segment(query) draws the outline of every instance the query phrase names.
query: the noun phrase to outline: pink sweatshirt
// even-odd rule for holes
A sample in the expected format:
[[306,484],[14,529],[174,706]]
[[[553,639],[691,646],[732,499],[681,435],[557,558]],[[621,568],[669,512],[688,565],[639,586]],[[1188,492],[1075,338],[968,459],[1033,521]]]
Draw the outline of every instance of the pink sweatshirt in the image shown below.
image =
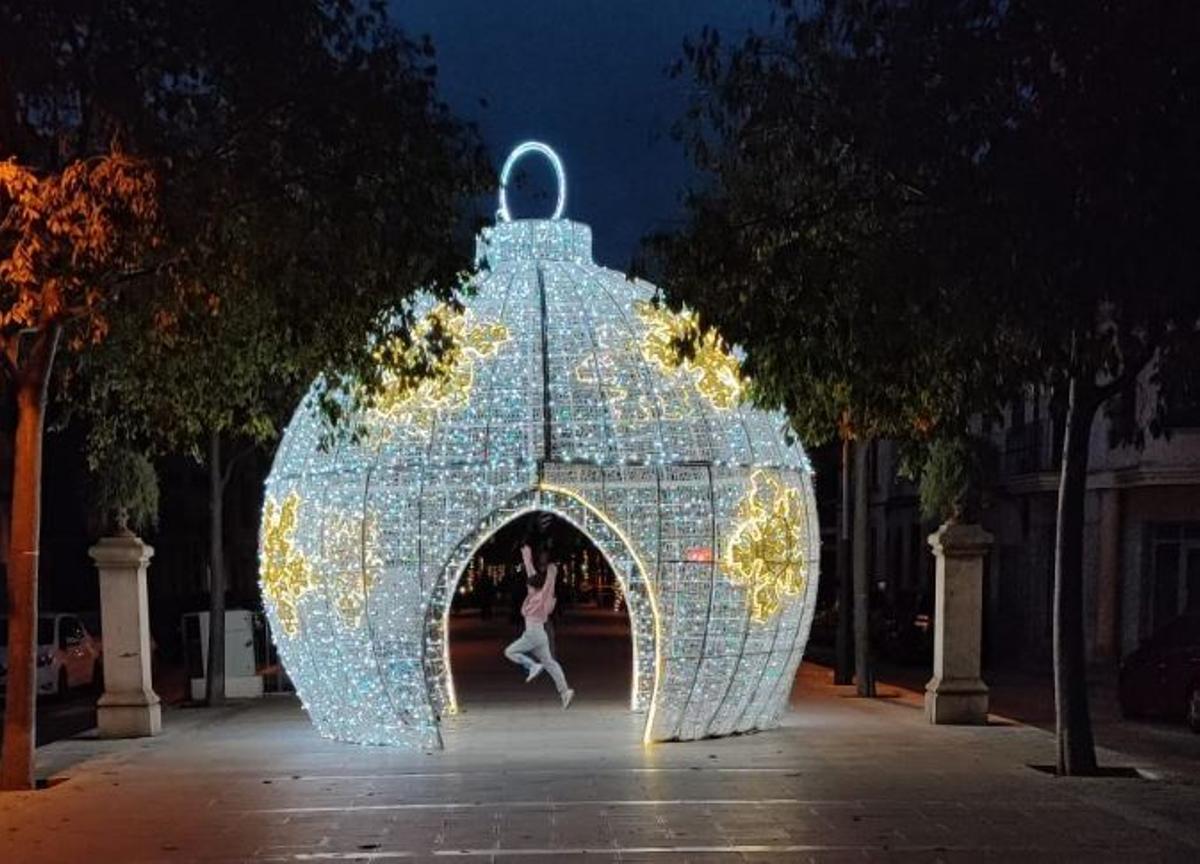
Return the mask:
[[[523,603],[521,611],[527,624],[544,624],[554,610],[556,604],[555,589],[556,566],[550,563],[547,568],[546,579],[541,589],[536,590],[527,584],[527,596]],[[527,576],[535,572],[531,552],[527,546],[522,548],[523,562]]]

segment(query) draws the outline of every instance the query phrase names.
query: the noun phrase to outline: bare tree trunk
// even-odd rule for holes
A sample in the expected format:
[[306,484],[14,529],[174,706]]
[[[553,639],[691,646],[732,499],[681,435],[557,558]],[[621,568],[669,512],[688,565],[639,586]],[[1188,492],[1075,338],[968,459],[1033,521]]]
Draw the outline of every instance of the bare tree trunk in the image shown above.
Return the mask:
[[59,328],[55,326],[37,334],[30,355],[16,380],[18,416],[14,450],[13,487],[7,585],[9,617],[8,632],[8,664],[3,749],[0,765],[0,789],[22,790],[35,788],[34,763],[36,708],[36,650],[38,591],[38,562],[40,538],[40,504],[43,424],[49,378],[59,337]]
[[869,580],[867,555],[868,513],[868,457],[871,441],[859,438],[855,444],[853,535],[853,567],[855,676],[858,696],[875,697],[874,672],[870,667],[869,624]]
[[1054,685],[1056,710],[1057,770],[1060,775],[1083,775],[1095,772],[1097,765],[1089,710],[1085,659],[1082,557],[1084,513],[1090,430],[1098,406],[1089,384],[1073,376],[1070,382],[1058,500],[1054,595]]
[[852,633],[854,590],[851,580],[851,508],[850,504],[851,444],[849,436],[843,436],[841,443],[840,488],[836,574],[838,589],[838,619],[836,636],[834,684],[847,685],[852,683],[854,671],[854,655]]
[[210,502],[209,547],[210,594],[205,703],[210,706],[222,705],[225,700],[225,593],[226,587],[223,533],[223,496],[225,484],[221,468],[220,432],[212,431],[209,437],[209,450],[208,465]]

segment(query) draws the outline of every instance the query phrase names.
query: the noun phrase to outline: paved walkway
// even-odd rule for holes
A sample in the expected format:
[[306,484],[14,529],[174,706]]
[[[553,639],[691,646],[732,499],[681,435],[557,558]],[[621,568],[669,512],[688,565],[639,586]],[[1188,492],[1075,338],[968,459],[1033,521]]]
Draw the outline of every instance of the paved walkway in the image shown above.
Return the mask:
[[[1110,667],[1095,667],[1089,676],[1089,703],[1095,739],[1099,745],[1118,751],[1137,762],[1169,765],[1200,777],[1200,735],[1191,732],[1181,719],[1169,720],[1127,719],[1122,716],[1118,700],[1116,670]],[[994,713],[1049,731],[1055,728],[1055,710],[1051,670],[1033,671],[1001,669],[985,671],[984,678],[988,685],[991,709]],[[930,675],[929,668],[880,662],[876,666],[877,678],[886,686],[922,694]],[[826,649],[817,649],[822,665],[833,665],[833,651]]]
[[39,749],[39,772],[57,782],[43,792],[0,797],[0,862],[366,861],[417,860],[556,861],[1194,861],[1200,858],[1200,777],[1188,761],[1104,752],[1103,762],[1141,768],[1144,779],[1059,780],[1028,767],[1053,761],[1052,738],[1036,728],[1000,721],[987,728],[931,728],[924,723],[916,693],[883,684],[881,700],[863,701],[830,684],[827,668],[805,665],[793,696],[794,711],[778,731],[733,739],[642,747],[638,742],[641,719],[626,712],[630,655],[623,616],[579,609],[558,627],[558,653],[581,696],[570,712],[560,711],[548,680],[526,686],[499,650],[514,633],[506,618],[456,617],[452,623],[453,663],[464,713],[445,726],[446,752],[426,754],[340,744],[317,738],[293,698],[279,697],[218,711],[173,708],[166,715],[167,734],[157,739],[128,742],[67,740]]
[[380,861],[822,861],[936,861],[1107,862],[1200,860],[1200,785],[1162,765],[1144,765],[1157,779],[1061,780],[1026,767],[1053,760],[1052,739],[1039,729],[1014,724],[975,728],[928,727],[914,701],[902,695],[866,702],[830,685],[822,667],[804,667],[794,695],[794,711],[778,731],[731,739],[644,747],[636,742],[637,722],[617,702],[594,699],[563,713],[551,699],[478,706],[447,726],[447,751],[429,754],[340,744],[317,738],[294,699],[282,696],[218,711],[172,709],[161,738],[130,742],[62,741],[39,750],[40,771],[61,780],[47,790],[0,797],[0,860],[5,862]]

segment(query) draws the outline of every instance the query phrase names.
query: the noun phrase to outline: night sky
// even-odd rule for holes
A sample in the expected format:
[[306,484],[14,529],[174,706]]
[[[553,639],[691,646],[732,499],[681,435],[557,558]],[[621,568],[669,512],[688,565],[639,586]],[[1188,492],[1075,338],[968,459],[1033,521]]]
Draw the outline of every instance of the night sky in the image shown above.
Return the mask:
[[[685,108],[689,81],[669,79],[665,68],[680,56],[684,37],[697,35],[704,25],[716,26],[726,37],[766,24],[771,5],[762,0],[468,0],[392,0],[394,20],[410,35],[431,34],[438,54],[439,92],[460,117],[477,122],[497,168],[514,145],[528,138],[542,139],[558,151],[566,166],[569,193],[566,216],[592,225],[597,262],[626,270],[642,235],[679,217],[679,193],[695,177],[682,148],[670,135],[671,126]],[[539,156],[529,156],[521,164],[526,171],[525,191],[512,197],[515,217],[548,215],[552,207],[552,174]]]

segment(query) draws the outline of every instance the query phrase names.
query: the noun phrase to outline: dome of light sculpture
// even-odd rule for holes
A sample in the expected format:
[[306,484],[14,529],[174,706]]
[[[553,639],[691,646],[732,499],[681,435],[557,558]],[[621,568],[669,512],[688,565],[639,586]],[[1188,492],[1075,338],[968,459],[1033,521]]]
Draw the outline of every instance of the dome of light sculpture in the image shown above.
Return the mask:
[[[477,271],[461,311],[431,304],[418,330],[436,325],[452,335],[451,345],[433,377],[417,385],[390,381],[381,399],[359,418],[367,436],[322,449],[324,421],[310,400],[298,410],[284,436],[267,484],[260,549],[262,592],[279,653],[317,730],[328,737],[363,743],[440,747],[440,718],[458,710],[446,635],[449,605],[463,571],[479,547],[504,524],[530,511],[550,511],[580,529],[607,559],[627,600],[633,644],[631,710],[645,713],[644,740],[693,739],[768,728],[780,722],[808,634],[817,591],[819,539],[811,469],[802,449],[785,438],[783,418],[745,404],[737,361],[714,334],[704,335],[685,359],[676,349],[676,338],[696,327],[693,316],[670,312],[652,302],[654,287],[593,263],[590,228],[561,217],[566,191],[560,163],[550,148],[532,142],[515,150],[503,169],[498,222],[477,238]],[[510,219],[504,191],[514,161],[531,150],[549,157],[559,176],[559,203],[551,219]]]

